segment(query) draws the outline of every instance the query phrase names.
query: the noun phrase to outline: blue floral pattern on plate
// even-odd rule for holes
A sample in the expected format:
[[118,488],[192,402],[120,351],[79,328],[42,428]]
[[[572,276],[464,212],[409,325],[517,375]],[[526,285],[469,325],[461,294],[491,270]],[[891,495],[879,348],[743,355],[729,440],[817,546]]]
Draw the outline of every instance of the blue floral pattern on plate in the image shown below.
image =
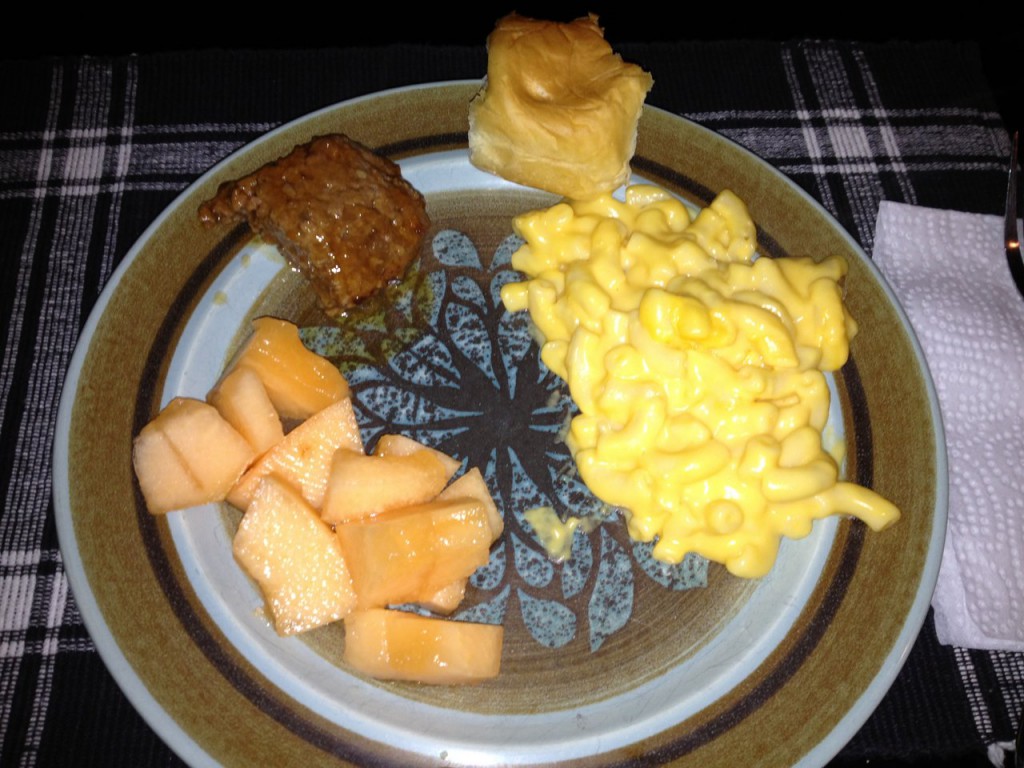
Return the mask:
[[[304,328],[303,337],[308,346],[333,360],[348,378],[365,443],[371,446],[382,433],[399,432],[463,460],[463,467],[479,467],[505,520],[505,536],[492,550],[490,562],[473,575],[474,599],[465,601],[454,619],[501,624],[510,610],[517,610],[534,641],[548,648],[563,647],[585,630],[591,652],[626,624],[632,613],[636,580],[640,574],[675,592],[707,585],[707,561],[692,554],[673,567],[652,558],[651,546],[631,541],[617,515],[592,495],[580,480],[561,436],[574,407],[565,385],[540,362],[527,313],[507,313],[499,299],[502,285],[522,278],[511,268],[511,256],[522,241],[509,235],[487,259],[465,233],[447,229],[435,235],[430,250],[400,284],[387,288],[386,300],[351,315],[345,325]],[[527,509],[549,505],[564,515],[607,517],[591,534],[576,531],[569,560],[554,564],[524,516]]]

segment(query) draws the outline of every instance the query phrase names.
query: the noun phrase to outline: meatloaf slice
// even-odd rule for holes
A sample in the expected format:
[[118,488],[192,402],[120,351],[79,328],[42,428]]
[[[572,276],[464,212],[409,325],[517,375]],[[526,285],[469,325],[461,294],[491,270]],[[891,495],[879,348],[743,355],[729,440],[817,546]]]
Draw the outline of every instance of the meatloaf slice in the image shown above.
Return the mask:
[[291,265],[308,278],[325,313],[336,318],[393,280],[402,276],[418,252],[430,223],[422,195],[401,176],[399,166],[340,133],[316,138],[244,178],[222,184],[215,196],[198,207],[199,220],[210,226],[225,220],[246,220],[255,233],[276,244]]

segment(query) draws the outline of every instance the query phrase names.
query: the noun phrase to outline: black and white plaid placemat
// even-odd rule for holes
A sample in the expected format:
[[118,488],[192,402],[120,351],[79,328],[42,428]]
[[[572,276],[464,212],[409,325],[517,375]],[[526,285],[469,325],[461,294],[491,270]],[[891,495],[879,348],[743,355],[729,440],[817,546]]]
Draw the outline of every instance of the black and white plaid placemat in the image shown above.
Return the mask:
[[[79,332],[108,277],[143,230],[184,187],[231,151],[281,123],[346,98],[410,83],[480,77],[486,64],[484,48],[394,47],[296,52],[252,51],[0,62],[0,456],[0,766],[170,766],[180,762],[135,712],[110,678],[82,624],[62,567],[53,518],[50,456],[61,386]],[[884,199],[991,214],[1001,212],[1008,141],[991,100],[974,45],[953,43],[864,45],[825,42],[708,42],[623,46],[621,51],[656,75],[650,103],[692,119],[744,145],[787,174],[828,208],[870,253],[878,202]],[[835,760],[836,766],[901,764],[936,765],[1001,765],[1024,701],[1024,655],[956,650],[938,645],[930,618],[898,679],[874,715]]]

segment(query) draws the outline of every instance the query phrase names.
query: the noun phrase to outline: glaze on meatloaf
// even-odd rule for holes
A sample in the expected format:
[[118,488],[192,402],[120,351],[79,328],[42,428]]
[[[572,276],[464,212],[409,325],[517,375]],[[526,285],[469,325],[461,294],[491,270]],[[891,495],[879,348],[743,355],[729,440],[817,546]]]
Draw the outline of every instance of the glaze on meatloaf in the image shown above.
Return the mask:
[[326,315],[337,317],[393,280],[401,277],[417,254],[429,226],[423,195],[402,178],[399,166],[340,133],[316,138],[244,178],[222,184],[214,197],[199,206],[199,220],[210,226],[226,220],[246,220],[255,233],[276,245],[291,265],[308,278]]

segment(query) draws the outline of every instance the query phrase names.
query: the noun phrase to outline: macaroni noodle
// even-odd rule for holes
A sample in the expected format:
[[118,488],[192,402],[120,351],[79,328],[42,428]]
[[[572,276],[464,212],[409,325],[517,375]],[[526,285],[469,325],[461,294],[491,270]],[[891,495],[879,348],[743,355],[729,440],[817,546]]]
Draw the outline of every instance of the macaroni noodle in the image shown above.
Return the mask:
[[848,268],[842,258],[755,258],[756,229],[742,200],[725,190],[693,219],[682,202],[654,185],[628,187],[624,202],[607,195],[584,202],[571,201],[517,217],[513,226],[525,242],[511,261],[528,279],[504,286],[501,299],[509,312],[527,309],[540,336],[542,362],[567,382],[578,411],[565,438],[583,479],[599,499],[623,509],[631,537],[655,542],[654,556],[675,563],[692,551],[722,563],[735,575],[757,578],[771,570],[782,538],[808,535],[814,519],[837,513],[853,514],[878,531],[899,519],[898,508],[871,490],[840,479],[836,461],[821,444],[831,401],[825,374],[844,365],[857,325],[843,305],[841,281]]

